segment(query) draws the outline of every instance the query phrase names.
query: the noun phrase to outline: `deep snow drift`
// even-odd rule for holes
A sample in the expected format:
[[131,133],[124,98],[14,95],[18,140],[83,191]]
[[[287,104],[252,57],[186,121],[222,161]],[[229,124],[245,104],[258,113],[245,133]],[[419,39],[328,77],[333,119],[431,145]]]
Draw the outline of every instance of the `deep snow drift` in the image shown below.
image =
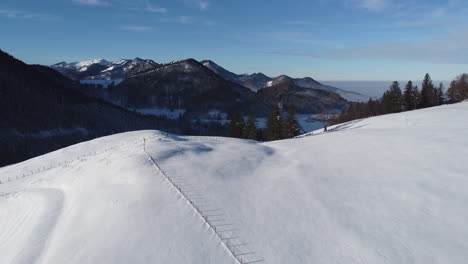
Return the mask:
[[[72,146],[25,162],[0,169],[0,263],[236,263],[233,253],[246,262],[260,260],[271,263],[468,263],[468,102],[422,110],[367,119],[336,126],[333,131],[324,134],[316,132],[299,138],[262,144],[250,141],[221,138],[168,136],[158,131],[144,131],[115,135]],[[147,157],[143,148],[143,137],[146,143]]]

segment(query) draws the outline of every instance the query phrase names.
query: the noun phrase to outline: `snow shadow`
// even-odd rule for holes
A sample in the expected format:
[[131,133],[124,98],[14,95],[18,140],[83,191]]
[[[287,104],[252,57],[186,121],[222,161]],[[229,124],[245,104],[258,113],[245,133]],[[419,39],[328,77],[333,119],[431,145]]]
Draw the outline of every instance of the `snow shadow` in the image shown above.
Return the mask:
[[359,120],[352,121],[339,125],[338,125],[332,129],[331,129],[327,132],[336,132],[344,130],[349,130],[361,128],[367,126],[367,124],[363,124],[358,126],[353,126],[356,124],[362,121],[361,119]]
[[163,151],[160,155],[156,156],[158,161],[163,161],[168,160],[176,156],[185,155],[183,154],[190,153],[203,153],[212,152],[214,149],[205,145],[199,144],[201,145],[189,146],[177,146],[177,148],[165,151]]

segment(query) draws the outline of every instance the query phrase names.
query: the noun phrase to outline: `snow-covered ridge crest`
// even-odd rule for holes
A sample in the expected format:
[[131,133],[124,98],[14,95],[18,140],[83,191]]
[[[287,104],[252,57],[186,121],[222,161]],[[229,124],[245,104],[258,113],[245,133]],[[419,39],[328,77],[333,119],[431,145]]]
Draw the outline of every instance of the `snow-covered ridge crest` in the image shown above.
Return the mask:
[[51,66],[54,69],[64,74],[69,78],[83,82],[91,80],[104,80],[108,81],[125,79],[125,78],[137,73],[149,70],[149,69],[156,68],[159,64],[151,60],[136,58],[132,60],[128,59],[121,59],[114,62],[110,62],[103,59],[92,60],[88,61],[68,63],[64,62],[58,63]]
[[105,66],[107,66],[111,64],[112,63],[103,59],[95,59],[97,60],[92,60],[80,62],[72,63],[73,64],[77,67],[81,68],[82,67],[88,67],[92,65],[97,64]]

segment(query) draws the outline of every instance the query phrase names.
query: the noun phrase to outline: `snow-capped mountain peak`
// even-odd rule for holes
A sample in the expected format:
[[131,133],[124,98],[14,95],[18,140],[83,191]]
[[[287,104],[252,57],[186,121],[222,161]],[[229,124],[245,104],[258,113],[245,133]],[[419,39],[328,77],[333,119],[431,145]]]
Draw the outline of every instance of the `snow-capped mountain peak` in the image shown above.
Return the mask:
[[79,68],[88,67],[96,64],[104,66],[107,66],[111,64],[112,63],[103,59],[95,59],[97,60],[92,60],[80,62],[77,62],[75,65],[76,68]]
[[114,62],[110,62],[104,59],[100,59],[78,62],[69,63],[63,62],[58,63],[51,66],[54,69],[62,73],[71,79],[78,80],[85,82],[89,80],[121,80],[137,73],[151,69],[160,66],[155,62],[148,59],[137,58],[133,59],[121,59]]

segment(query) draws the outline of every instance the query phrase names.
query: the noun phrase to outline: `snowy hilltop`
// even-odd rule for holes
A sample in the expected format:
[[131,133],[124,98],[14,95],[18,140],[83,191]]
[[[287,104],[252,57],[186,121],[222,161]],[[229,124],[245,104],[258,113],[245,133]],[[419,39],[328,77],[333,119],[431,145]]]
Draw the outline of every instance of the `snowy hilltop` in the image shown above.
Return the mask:
[[468,138],[468,102],[460,103],[354,121],[331,127],[328,133],[317,131],[298,138],[266,143],[217,137],[183,137],[150,130],[113,135],[82,143],[0,169],[0,263],[217,263],[451,263],[467,264],[468,256],[468,180],[467,176]]

